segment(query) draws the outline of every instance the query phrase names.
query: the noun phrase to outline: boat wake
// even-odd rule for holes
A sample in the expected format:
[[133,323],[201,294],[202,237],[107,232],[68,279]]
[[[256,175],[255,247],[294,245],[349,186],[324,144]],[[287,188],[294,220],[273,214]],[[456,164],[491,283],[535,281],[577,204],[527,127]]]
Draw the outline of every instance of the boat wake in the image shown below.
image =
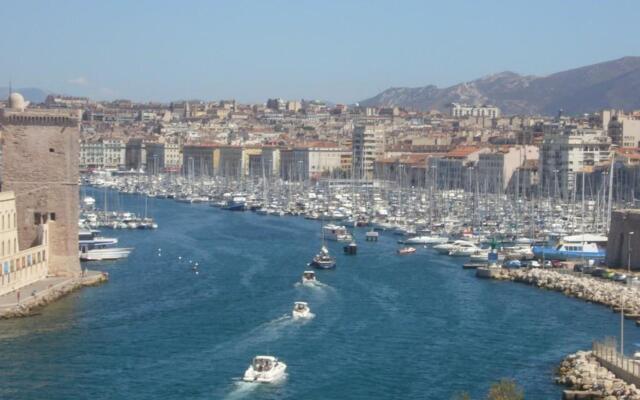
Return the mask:
[[313,319],[315,318],[316,314],[310,312],[307,317],[301,318],[292,318],[294,322],[301,324],[305,324],[309,322]]
[[257,389],[259,385],[255,383],[242,381],[239,377],[238,380],[234,383],[233,388],[229,394],[224,399],[231,400],[237,400],[242,399],[248,396]]
[[324,289],[328,289],[332,287],[324,283],[315,281],[317,282],[310,283],[306,283],[298,282],[293,285],[297,288],[307,288],[320,290]]
[[235,378],[232,391],[224,398],[227,400],[236,400],[243,399],[260,389],[265,390],[282,385],[286,381],[288,377],[287,372],[279,379],[269,384],[265,384],[253,382],[247,382],[242,380],[242,378]]

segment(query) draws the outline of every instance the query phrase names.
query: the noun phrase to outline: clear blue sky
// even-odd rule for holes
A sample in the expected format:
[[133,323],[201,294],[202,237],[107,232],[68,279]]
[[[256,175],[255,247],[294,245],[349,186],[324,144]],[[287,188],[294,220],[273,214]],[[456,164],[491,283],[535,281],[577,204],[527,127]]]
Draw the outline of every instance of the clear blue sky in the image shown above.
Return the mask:
[[2,2],[0,79],[12,80],[17,87],[37,87],[56,92],[88,96],[99,99],[121,98],[164,101],[189,98],[211,99],[234,98],[244,102],[264,101],[269,97],[326,99],[337,102],[352,102],[372,96],[391,86],[449,85],[505,70],[540,75],[629,55],[640,55],[640,0],[540,0],[396,1],[302,0],[156,1],[80,0],[42,1],[19,0]]

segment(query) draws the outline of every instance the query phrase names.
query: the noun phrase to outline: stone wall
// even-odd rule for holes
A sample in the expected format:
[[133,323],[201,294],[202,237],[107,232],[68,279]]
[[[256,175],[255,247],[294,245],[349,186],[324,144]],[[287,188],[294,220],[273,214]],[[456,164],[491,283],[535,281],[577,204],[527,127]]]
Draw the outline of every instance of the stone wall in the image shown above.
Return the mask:
[[78,192],[79,174],[78,162],[79,156],[79,115],[69,111],[53,121],[46,111],[35,110],[21,112],[18,119],[15,112],[5,111],[0,117],[3,128],[2,190],[11,190],[15,191],[18,220],[18,232],[19,248],[24,249],[37,245],[41,241],[39,224],[49,221],[49,240],[50,244],[49,273],[60,276],[77,276],[81,272],[78,254],[78,218],[79,196]]

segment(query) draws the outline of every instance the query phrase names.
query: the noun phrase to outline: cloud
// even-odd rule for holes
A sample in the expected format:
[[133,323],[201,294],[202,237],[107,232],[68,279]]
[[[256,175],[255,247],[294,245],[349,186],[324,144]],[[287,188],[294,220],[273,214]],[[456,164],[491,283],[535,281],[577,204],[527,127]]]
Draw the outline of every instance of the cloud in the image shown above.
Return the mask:
[[81,77],[74,78],[67,81],[70,84],[76,85],[85,86],[89,83],[87,78],[80,76]]

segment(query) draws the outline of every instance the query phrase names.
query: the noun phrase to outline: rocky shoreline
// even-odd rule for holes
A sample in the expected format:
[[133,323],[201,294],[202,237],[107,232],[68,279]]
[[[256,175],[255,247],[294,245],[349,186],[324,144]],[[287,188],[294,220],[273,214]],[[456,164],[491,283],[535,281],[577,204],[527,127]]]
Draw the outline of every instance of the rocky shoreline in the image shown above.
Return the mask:
[[634,384],[629,384],[618,378],[614,374],[599,363],[592,351],[579,351],[566,357],[560,365],[556,379],[556,383],[563,385],[570,388],[564,392],[563,399],[593,399],[616,400],[640,400],[640,391]]
[[582,275],[548,269],[533,268],[521,269],[508,269],[502,268],[500,272],[492,275],[493,279],[506,280],[529,284],[539,288],[561,292],[568,296],[603,305],[619,310],[622,300],[625,314],[628,318],[640,319],[640,292],[638,288],[619,283],[593,277],[589,275]]
[[32,315],[45,306],[65,296],[86,286],[95,286],[108,281],[108,273],[96,272],[77,279],[71,279],[63,284],[50,289],[43,293],[26,299],[18,305],[8,308],[0,310],[0,319],[7,319],[27,317]]

